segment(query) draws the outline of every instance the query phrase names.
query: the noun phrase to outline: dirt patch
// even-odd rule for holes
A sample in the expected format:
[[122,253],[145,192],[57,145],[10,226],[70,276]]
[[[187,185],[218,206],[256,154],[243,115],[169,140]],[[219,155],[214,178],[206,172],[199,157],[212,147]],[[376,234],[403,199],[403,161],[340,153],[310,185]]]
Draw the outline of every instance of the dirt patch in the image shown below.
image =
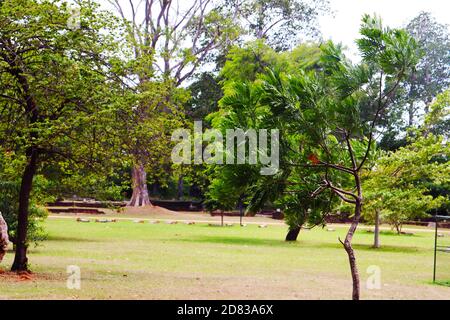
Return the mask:
[[47,281],[51,281],[60,280],[61,276],[59,278],[57,274],[37,273],[28,272],[24,272],[16,273],[18,272],[5,271],[0,269],[0,282],[26,282]]
[[123,213],[126,214],[132,214],[132,215],[136,214],[153,215],[170,214],[177,215],[177,212],[173,211],[157,206],[146,206],[142,207],[124,207],[123,209]]
[[6,271],[0,270],[0,279],[3,281],[17,282],[20,281],[31,281],[36,280],[35,275],[29,272],[22,272],[18,273],[9,271]]

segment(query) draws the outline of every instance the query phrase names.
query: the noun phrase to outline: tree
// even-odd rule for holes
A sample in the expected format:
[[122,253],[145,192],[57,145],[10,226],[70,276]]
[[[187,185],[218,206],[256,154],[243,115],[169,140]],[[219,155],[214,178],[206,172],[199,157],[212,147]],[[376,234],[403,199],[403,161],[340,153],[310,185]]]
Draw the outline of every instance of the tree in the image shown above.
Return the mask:
[[412,126],[414,122],[414,117],[417,113],[417,108],[419,104],[425,105],[425,113],[428,113],[430,103],[432,102],[433,98],[447,88],[450,84],[450,70],[449,66],[450,54],[450,37],[448,33],[448,26],[438,23],[429,12],[421,12],[418,16],[411,20],[406,29],[411,36],[415,39],[423,55],[416,68],[416,72],[408,78],[405,84],[408,90],[407,100],[408,106],[409,126]]
[[264,40],[247,41],[243,46],[235,46],[230,49],[226,57],[226,61],[223,68],[220,71],[221,82],[226,86],[227,83],[233,84],[234,82],[255,81],[260,75],[265,74],[267,68],[278,70],[282,70],[290,74],[295,74],[304,70],[314,70],[320,68],[319,62],[321,55],[320,45],[311,42],[300,44],[289,51],[281,52],[277,52],[270,47]]
[[[35,176],[43,166],[52,163],[77,171],[76,165],[99,170],[107,165],[106,158],[110,162],[121,159],[120,143],[115,129],[120,122],[117,116],[117,110],[123,107],[119,97],[124,85],[112,71],[112,65],[117,65],[120,59],[113,54],[117,49],[112,30],[115,23],[88,1],[79,1],[81,16],[78,28],[67,22],[72,18],[66,3],[60,1],[7,0],[0,2],[0,23],[2,27],[0,34],[0,116],[0,140],[7,152],[24,159],[24,163],[19,190],[17,228],[15,235],[15,256],[12,271],[23,271],[28,269],[27,251],[29,239],[27,235],[30,212],[30,197]],[[109,35],[101,30],[110,30]]]
[[[296,76],[284,75],[279,72],[269,72],[262,84],[260,108],[269,107],[275,114],[269,115],[277,121],[290,119],[290,124],[301,138],[295,151],[302,151],[296,161],[289,165],[314,169],[321,178],[310,197],[314,198],[325,192],[332,192],[343,201],[352,205],[354,209],[353,219],[345,239],[341,242],[348,256],[353,283],[353,299],[359,299],[360,289],[359,275],[352,240],[361,218],[363,201],[362,173],[369,168],[370,161],[374,156],[374,134],[380,115],[388,106],[395,91],[403,79],[413,70],[417,60],[416,56],[417,48],[414,40],[403,30],[384,28],[379,18],[365,15],[360,32],[363,37],[357,41],[363,59],[360,64],[354,65],[343,55],[341,48],[330,43],[323,46],[324,53],[321,61],[322,71],[318,73],[310,72]],[[377,97],[368,105],[373,96]]]
[[[322,14],[326,13],[329,9],[327,1],[315,1],[311,3],[304,1],[282,1],[224,0],[220,6],[223,11],[232,12],[230,16],[236,25],[240,25],[241,33],[241,38],[246,38],[244,48],[237,46],[231,47],[227,46],[222,48],[210,62],[215,64],[215,71],[221,70],[219,76],[215,76],[215,72],[208,71],[201,74],[190,87],[192,93],[194,97],[191,102],[192,106],[198,110],[204,109],[214,111],[208,106],[198,106],[199,103],[206,103],[216,108],[222,94],[218,83],[225,79],[237,80],[236,76],[229,74],[231,69],[242,74],[248,80],[256,73],[261,73],[273,57],[275,52],[284,52],[285,56],[289,56],[288,64],[297,59],[297,63],[301,64],[300,60],[305,54],[309,56],[308,50],[314,50],[314,46],[300,45],[300,36],[315,38],[319,33],[316,20]],[[253,41],[248,42],[248,35],[253,37]],[[198,92],[202,87],[201,100]],[[235,69],[230,61],[234,61]],[[248,74],[248,69],[254,69]],[[229,65],[223,68],[226,62]],[[294,48],[294,52],[288,52]]]
[[[417,60],[416,56],[417,48],[415,41],[403,30],[394,30],[383,27],[379,18],[365,15],[361,29],[362,38],[357,41],[363,60],[359,65],[354,65],[343,55],[341,47],[330,43],[324,45],[319,70],[305,71],[292,75],[276,71],[270,71],[261,79],[260,88],[254,91],[248,83],[237,83],[234,89],[223,98],[222,102],[235,110],[243,109],[248,114],[229,111],[225,121],[237,127],[241,124],[269,119],[267,128],[279,128],[282,136],[286,127],[295,134],[293,140],[295,148],[291,151],[298,156],[290,158],[285,155],[290,146],[281,144],[280,163],[286,160],[290,166],[313,170],[320,179],[310,179],[311,187],[309,197],[314,199],[327,192],[331,192],[345,202],[354,206],[353,220],[345,239],[341,241],[348,255],[353,283],[353,299],[359,299],[359,275],[352,243],[353,236],[361,219],[363,200],[362,175],[369,167],[374,155],[375,140],[374,135],[382,113],[386,110],[401,82],[413,70]],[[251,173],[247,170],[247,180],[253,182],[248,177]]]
[[[260,177],[255,185],[250,189],[253,193],[253,197],[249,199],[249,207],[253,210],[261,209],[267,202],[275,204],[277,208],[281,209],[284,215],[285,221],[289,228],[285,241],[296,241],[301,230],[325,225],[325,220],[333,211],[337,203],[338,198],[333,193],[328,190],[315,195],[316,184],[320,183],[321,176],[309,168],[301,167],[293,167],[289,164],[294,161],[298,160],[299,156],[285,151],[285,156],[281,156],[281,170],[277,175],[265,177]],[[292,144],[288,148],[294,148],[299,144]],[[289,138],[292,142],[293,133],[289,133]],[[298,149],[298,153],[304,153]]]
[[266,40],[271,47],[277,51],[281,51],[290,49],[299,44],[302,39],[300,36],[313,38],[318,36],[317,19],[320,15],[329,12],[329,6],[328,1],[324,0],[314,1],[313,2],[300,0],[225,0],[225,5],[231,11],[235,12],[235,17],[241,23],[242,27],[247,33],[255,39]]
[[[216,111],[218,107],[218,102],[223,95],[220,84],[224,84],[228,81],[248,80],[252,81],[256,79],[257,74],[264,73],[265,68],[277,64],[279,68],[288,68],[293,72],[300,67],[305,68],[310,67],[304,64],[313,64],[317,62],[320,51],[317,44],[309,43],[299,44],[297,37],[300,30],[307,34],[319,32],[313,24],[318,15],[327,11],[327,1],[317,1],[313,4],[308,4],[303,1],[232,1],[224,0],[223,9],[233,13],[232,17],[241,28],[254,36],[255,40],[246,41],[244,45],[239,45],[222,47],[213,61],[209,61],[215,65],[214,71],[206,71],[197,76],[194,81],[189,87],[192,97],[187,106],[187,115],[196,119],[202,119],[208,114]],[[260,15],[256,20],[260,21],[259,27],[249,21]],[[283,34],[286,38],[280,38],[279,34]],[[315,55],[317,59],[310,59]],[[273,11],[264,10],[268,8]]]
[[224,64],[214,72],[203,72],[189,87],[191,98],[186,107],[187,114],[191,119],[200,120],[205,120],[208,115],[218,111],[219,107],[219,102],[223,95],[223,90],[227,85],[237,81],[254,81],[258,75],[263,74],[266,67],[275,65],[279,59],[279,55],[262,40],[246,42],[243,46],[233,46],[228,49],[223,62],[217,63],[217,68],[220,64]]
[[447,140],[450,136],[450,89],[446,89],[445,91],[438,95],[429,108],[429,113],[425,117],[423,127],[423,131],[425,135],[432,133],[435,135],[443,135]]
[[[298,142],[298,136],[290,124],[292,119],[288,118],[282,120],[277,117],[279,113],[270,106],[261,104],[261,90],[260,79],[268,67],[279,70],[284,70],[294,75],[306,70],[310,71],[320,69],[319,64],[321,52],[318,46],[311,43],[301,45],[288,52],[277,53],[262,41],[258,40],[246,44],[243,48],[235,47],[231,49],[224,67],[221,71],[222,80],[225,95],[219,104],[219,110],[208,117],[212,124],[213,128],[221,130],[224,135],[227,129],[239,128],[248,129],[280,129],[280,143],[284,151],[280,153],[282,169],[275,176],[261,176],[259,172],[260,168],[252,165],[238,165],[212,166],[209,171],[209,175],[212,181],[207,194],[207,203],[211,209],[232,209],[238,204],[247,203],[247,214],[256,213],[267,205],[274,205],[283,210],[290,230],[286,238],[289,242],[296,240],[302,226],[308,223],[311,226],[323,223],[323,218],[330,210],[330,199],[324,194],[316,199],[309,198],[308,193],[315,191],[307,189],[311,186],[302,180],[305,173],[298,168],[294,169],[284,165],[289,160],[298,157],[297,152],[290,152],[288,148],[295,149]],[[323,209],[323,215],[318,214]]]
[[186,115],[192,120],[204,120],[207,115],[218,110],[218,101],[222,98],[223,94],[219,81],[220,81],[217,76],[210,72],[204,72],[199,75],[195,82],[190,85],[189,88],[191,98],[190,99],[186,106]]
[[386,130],[380,143],[380,147],[386,150],[393,150],[406,145],[406,138],[404,134],[407,128],[418,127],[423,124],[423,119],[422,114],[428,114],[430,109],[430,105],[435,97],[447,89],[450,84],[450,70],[449,66],[450,56],[450,37],[448,31],[448,26],[437,22],[431,14],[426,12],[421,12],[418,16],[414,18],[407,24],[406,29],[409,34],[416,40],[419,49],[422,55],[416,67],[416,71],[403,81],[400,85],[398,92],[394,98],[394,107],[389,110],[386,118],[385,125]]
[[[221,6],[210,0],[193,0],[188,5],[179,0],[169,0],[157,1],[153,0],[121,2],[117,0],[108,1],[113,5],[127,26],[126,31],[128,40],[132,47],[133,57],[140,67],[133,71],[138,91],[150,82],[159,82],[168,84],[168,90],[161,96],[167,105],[174,105],[173,96],[173,91],[193,76],[200,66],[209,60],[214,53],[220,48],[228,46],[238,36],[238,31],[230,14],[222,10]],[[138,139],[135,144],[137,149],[132,151],[134,158],[132,180],[133,194],[128,206],[141,206],[150,205],[147,182],[146,166],[152,162],[148,157],[150,153],[146,148],[145,142]],[[137,104],[135,110],[137,123],[144,122],[152,122],[146,116],[154,112],[145,104]],[[150,155],[154,158],[165,158],[167,154],[157,154]],[[170,108],[166,107],[165,112],[169,112]]]
[[[403,222],[426,217],[428,212],[439,207],[450,199],[441,196],[433,197],[430,193],[429,186],[433,184],[440,185],[448,184],[450,179],[450,172],[448,168],[448,159],[450,155],[450,149],[448,143],[441,138],[430,134],[425,137],[420,136],[410,144],[393,152],[389,152],[379,158],[371,171],[367,172],[364,180],[365,198],[364,217],[370,221],[382,220],[392,225],[400,235]],[[379,247],[379,243],[375,243],[374,247]],[[378,238],[377,232],[374,238]]]
[[129,166],[132,170],[132,195],[128,206],[144,206],[150,204],[149,193],[147,187],[147,181],[166,181],[171,172],[170,155],[173,145],[170,141],[171,131],[184,125],[182,112],[177,110],[177,106],[184,103],[186,96],[183,90],[178,90],[169,83],[161,80],[149,80],[139,84],[136,88],[129,90],[133,107],[126,113],[122,115],[123,123],[127,129],[124,131],[125,151],[129,158]]

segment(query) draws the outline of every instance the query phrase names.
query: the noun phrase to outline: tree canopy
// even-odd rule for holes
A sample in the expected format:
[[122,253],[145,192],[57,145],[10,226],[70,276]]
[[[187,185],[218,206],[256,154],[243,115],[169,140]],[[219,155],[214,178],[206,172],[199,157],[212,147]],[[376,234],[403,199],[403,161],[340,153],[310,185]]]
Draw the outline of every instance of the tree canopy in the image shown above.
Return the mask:
[[73,165],[95,168],[106,168],[105,163],[120,159],[120,141],[116,135],[118,110],[123,108],[120,98],[123,85],[112,71],[111,65],[118,62],[116,45],[112,35],[101,31],[108,27],[114,29],[114,19],[110,19],[89,2],[80,2],[83,17],[78,28],[71,28],[67,23],[70,13],[66,3],[50,1],[21,0],[19,1],[3,1],[0,5],[0,22],[2,26],[0,34],[0,80],[2,91],[0,98],[0,139],[4,151],[15,157],[23,157],[22,175],[18,201],[18,225],[16,237],[16,258],[12,270],[23,270],[27,268],[26,248],[28,244],[27,235],[30,196],[34,177],[44,164],[58,163],[60,169],[70,173],[76,170]]

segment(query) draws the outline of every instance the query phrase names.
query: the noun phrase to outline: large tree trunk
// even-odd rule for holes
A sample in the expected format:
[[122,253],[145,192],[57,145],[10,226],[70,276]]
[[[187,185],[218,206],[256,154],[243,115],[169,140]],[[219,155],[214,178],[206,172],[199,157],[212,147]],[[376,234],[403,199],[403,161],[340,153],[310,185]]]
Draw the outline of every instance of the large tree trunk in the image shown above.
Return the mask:
[[347,253],[349,260],[352,278],[353,285],[352,298],[354,300],[360,300],[360,282],[358,269],[356,264],[356,260],[353,248],[352,247],[352,239],[355,232],[358,226],[362,210],[362,200],[357,198],[355,206],[355,214],[351,225],[345,238],[343,245]]
[[377,209],[376,211],[375,222],[374,239],[374,248],[380,248],[380,243],[379,239],[380,233],[380,210]]
[[285,241],[297,241],[298,236],[301,229],[301,228],[302,227],[298,226],[294,228],[290,228],[286,237]]
[[29,214],[29,202],[33,183],[33,179],[37,169],[37,162],[38,152],[32,147],[28,153],[28,163],[23,173],[22,178],[19,196],[19,204],[18,221],[15,247],[15,258],[12,266],[11,271],[28,271],[27,244],[27,234]]
[[149,196],[147,185],[147,176],[143,165],[135,165],[132,170],[132,183],[133,191],[131,199],[126,206],[131,206],[136,207],[143,206],[152,205],[150,201]]

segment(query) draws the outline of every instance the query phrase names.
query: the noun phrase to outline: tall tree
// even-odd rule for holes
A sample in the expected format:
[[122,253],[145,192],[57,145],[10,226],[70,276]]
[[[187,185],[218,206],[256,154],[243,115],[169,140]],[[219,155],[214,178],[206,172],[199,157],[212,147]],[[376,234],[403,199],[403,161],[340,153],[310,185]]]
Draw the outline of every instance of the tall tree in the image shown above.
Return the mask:
[[448,30],[448,25],[438,23],[434,17],[428,12],[421,12],[418,16],[411,20],[406,29],[411,36],[415,39],[423,55],[416,68],[416,72],[408,78],[405,84],[407,88],[408,117],[409,121],[408,125],[413,126],[419,105],[422,103],[426,114],[428,113],[430,104],[435,97],[450,85],[450,36]]
[[414,18],[407,24],[406,29],[409,34],[415,39],[422,56],[416,67],[416,72],[411,75],[401,83],[399,91],[393,99],[395,106],[388,111],[383,124],[385,131],[380,142],[380,147],[386,150],[393,150],[406,145],[406,129],[421,126],[423,122],[423,115],[428,113],[430,109],[430,105],[435,97],[449,87],[450,83],[450,39],[448,25],[440,24],[429,12],[421,12],[418,16]]
[[116,111],[121,105],[118,93],[122,91],[122,84],[111,71],[111,63],[119,61],[113,54],[116,50],[113,34],[107,35],[104,30],[111,30],[114,23],[88,1],[79,1],[81,16],[78,26],[67,22],[72,18],[68,5],[61,1],[7,0],[0,2],[0,142],[7,150],[17,156],[24,157],[25,163],[21,178],[19,197],[18,220],[15,245],[16,251],[12,271],[28,270],[27,252],[28,242],[27,234],[31,193],[33,188],[34,177],[43,165],[53,163],[69,166],[76,163],[88,167],[94,167],[105,159],[113,160],[121,157],[120,149],[113,147],[118,139],[114,134],[117,123]]
[[[270,108],[273,121],[288,121],[300,138],[296,149],[298,157],[288,164],[294,167],[301,167],[315,169],[315,174],[320,175],[320,179],[311,179],[312,184],[316,181],[315,189],[309,196],[313,199],[325,192],[331,192],[343,201],[352,205],[354,210],[352,222],[344,240],[341,242],[348,256],[353,283],[353,299],[360,299],[360,280],[352,240],[361,218],[363,202],[362,173],[369,168],[375,149],[375,129],[379,121],[380,114],[390,105],[393,94],[398,88],[400,83],[413,70],[417,60],[416,54],[417,48],[415,41],[403,30],[390,29],[383,27],[380,18],[364,15],[360,32],[363,37],[357,41],[363,60],[359,65],[352,64],[343,54],[341,49],[331,43],[324,45],[320,72],[301,73],[293,76],[271,71],[263,80],[261,89],[254,94],[252,100],[242,98],[245,103],[250,104],[254,101],[259,101],[258,109]],[[376,96],[371,105],[366,102]]]
[[[168,82],[172,88],[177,88],[191,78],[202,64],[208,61],[215,52],[221,48],[228,46],[238,36],[238,30],[233,21],[231,14],[222,10],[220,5],[211,0],[195,0],[188,3],[180,0],[146,0],[142,1],[136,0],[127,1],[109,0],[127,25],[127,37],[133,48],[134,59],[142,66],[135,74],[138,87],[145,87],[147,82],[156,81]],[[147,183],[146,166],[151,162],[148,157],[148,152],[144,152],[145,146],[143,141],[137,141],[136,146],[132,178],[133,194],[129,206],[141,206],[150,205]],[[137,121],[147,122],[148,108],[145,104],[138,104],[135,109]],[[170,103],[173,90],[168,90],[165,100]]]
[[316,38],[319,34],[317,19],[319,16],[329,11],[329,4],[327,0],[306,1],[304,0],[225,0],[224,2],[229,9],[235,12],[236,19],[239,20],[246,33],[255,39],[266,40],[271,47],[277,51],[281,51],[293,48],[306,38]]
[[[225,94],[224,98],[219,102],[220,107],[218,111],[208,117],[215,129],[221,129],[225,135],[227,129],[239,128],[248,129],[280,129],[280,140],[283,150],[280,154],[281,171],[273,176],[261,176],[258,167],[246,165],[236,165],[217,166],[211,175],[212,181],[207,196],[207,203],[211,208],[226,209],[234,208],[237,204],[244,202],[247,206],[247,214],[254,213],[262,209],[267,205],[275,205],[284,210],[286,221],[290,230],[286,238],[289,242],[296,240],[301,228],[306,224],[313,225],[323,223],[323,218],[330,210],[330,198],[323,194],[316,199],[308,197],[313,190],[309,190],[310,184],[304,183],[303,178],[306,174],[298,168],[293,169],[285,165],[288,161],[298,157],[298,150],[292,153],[289,148],[295,149],[298,142],[298,137],[296,129],[292,131],[291,118],[282,119],[273,116],[278,113],[270,107],[261,105],[261,88],[259,81],[255,81],[263,76],[268,67],[286,72],[293,75],[320,69],[319,63],[321,55],[320,46],[313,44],[303,44],[287,52],[276,52],[262,41],[258,40],[247,43],[244,47],[233,47],[228,54],[226,63],[220,74]],[[307,174],[311,180],[312,175]]]
[[264,40],[258,40],[254,41],[250,41],[241,46],[234,46],[229,49],[223,61],[217,62],[218,69],[213,72],[208,71],[201,73],[189,87],[191,97],[186,106],[186,112],[188,116],[193,119],[205,119],[207,115],[217,111],[219,106],[219,101],[223,95],[223,87],[230,83],[241,81],[253,81],[260,75],[264,73],[267,67],[278,69],[282,69],[290,73],[295,73],[301,70],[319,68],[320,50],[319,45],[312,43],[306,43],[299,45],[291,50],[282,52],[277,52],[267,45]]

